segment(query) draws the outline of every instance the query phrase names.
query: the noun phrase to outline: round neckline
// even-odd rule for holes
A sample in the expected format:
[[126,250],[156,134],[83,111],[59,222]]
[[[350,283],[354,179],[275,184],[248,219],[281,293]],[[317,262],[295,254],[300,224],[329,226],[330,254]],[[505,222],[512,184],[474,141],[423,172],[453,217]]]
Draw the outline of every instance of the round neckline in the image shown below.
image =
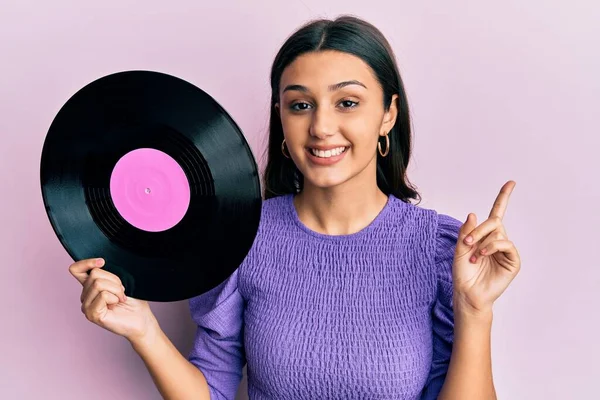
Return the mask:
[[371,222],[360,230],[354,233],[337,235],[324,234],[313,230],[307,226],[300,220],[293,201],[295,194],[288,194],[286,197],[286,203],[288,211],[291,215],[293,220],[297,227],[307,234],[320,239],[336,241],[359,238],[365,235],[370,231],[376,228],[389,213],[392,207],[392,205],[396,200],[395,196],[389,194],[385,205]]

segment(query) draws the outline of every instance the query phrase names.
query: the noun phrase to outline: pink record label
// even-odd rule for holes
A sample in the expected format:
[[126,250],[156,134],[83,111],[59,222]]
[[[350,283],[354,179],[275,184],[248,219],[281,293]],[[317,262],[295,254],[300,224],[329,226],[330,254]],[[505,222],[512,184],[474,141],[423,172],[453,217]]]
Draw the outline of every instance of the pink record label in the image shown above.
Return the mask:
[[161,151],[150,148],[140,148],[125,154],[114,166],[110,180],[110,191],[114,205],[123,218],[132,225],[142,230],[154,232],[163,231],[171,228],[181,221],[187,211],[190,201],[190,187],[186,176],[180,165],[169,155]]

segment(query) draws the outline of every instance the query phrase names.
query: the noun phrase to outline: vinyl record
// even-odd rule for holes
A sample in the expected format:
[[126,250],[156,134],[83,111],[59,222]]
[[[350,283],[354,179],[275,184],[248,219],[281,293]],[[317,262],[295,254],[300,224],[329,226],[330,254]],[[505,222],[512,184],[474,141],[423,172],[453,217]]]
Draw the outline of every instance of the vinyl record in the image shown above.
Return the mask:
[[86,85],[67,101],[55,117],[46,136],[41,157],[41,186],[44,205],[52,226],[64,248],[75,261],[102,256],[106,261],[104,269],[119,276],[125,287],[127,296],[150,301],[179,301],[203,294],[228,278],[245,258],[255,238],[260,218],[261,204],[260,181],[257,166],[251,150],[240,129],[224,109],[209,95],[197,87],[177,77],[153,71],[126,71],[105,76]]

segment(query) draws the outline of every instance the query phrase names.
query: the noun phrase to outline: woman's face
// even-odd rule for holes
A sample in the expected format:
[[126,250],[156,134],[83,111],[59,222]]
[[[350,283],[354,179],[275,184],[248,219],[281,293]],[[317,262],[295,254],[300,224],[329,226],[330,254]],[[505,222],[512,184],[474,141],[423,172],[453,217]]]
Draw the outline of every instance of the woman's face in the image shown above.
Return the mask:
[[[363,182],[370,179],[376,180],[376,163],[378,138],[391,130],[396,120],[396,94],[388,113],[383,110],[383,92],[373,72],[367,64],[356,56],[336,51],[323,51],[301,55],[283,71],[280,83],[280,103],[275,104],[280,116],[288,153],[305,178],[304,185],[312,185],[322,188],[337,186],[355,178]],[[382,147],[385,142],[382,138]]]

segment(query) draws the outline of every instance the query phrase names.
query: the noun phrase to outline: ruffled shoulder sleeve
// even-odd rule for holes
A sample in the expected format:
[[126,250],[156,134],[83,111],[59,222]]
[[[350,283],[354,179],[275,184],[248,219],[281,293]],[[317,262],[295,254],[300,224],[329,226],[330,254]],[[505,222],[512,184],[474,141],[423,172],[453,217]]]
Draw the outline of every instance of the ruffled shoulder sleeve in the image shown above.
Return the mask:
[[463,223],[453,217],[443,214],[438,214],[438,220],[435,241],[436,246],[434,264],[437,282],[437,292],[431,315],[433,332],[433,353],[432,364],[426,384],[422,393],[421,400],[436,400],[443,385],[449,365],[454,336],[453,290],[452,267],[455,249],[459,234],[459,230]]
[[199,296],[189,299],[189,305],[192,319],[198,325],[193,346],[189,354],[188,359],[192,364],[199,368],[205,377],[209,386],[211,400],[234,400],[239,384],[242,378],[242,370],[246,362],[243,344],[243,323],[244,301],[238,290],[238,269],[225,281],[218,286]]

